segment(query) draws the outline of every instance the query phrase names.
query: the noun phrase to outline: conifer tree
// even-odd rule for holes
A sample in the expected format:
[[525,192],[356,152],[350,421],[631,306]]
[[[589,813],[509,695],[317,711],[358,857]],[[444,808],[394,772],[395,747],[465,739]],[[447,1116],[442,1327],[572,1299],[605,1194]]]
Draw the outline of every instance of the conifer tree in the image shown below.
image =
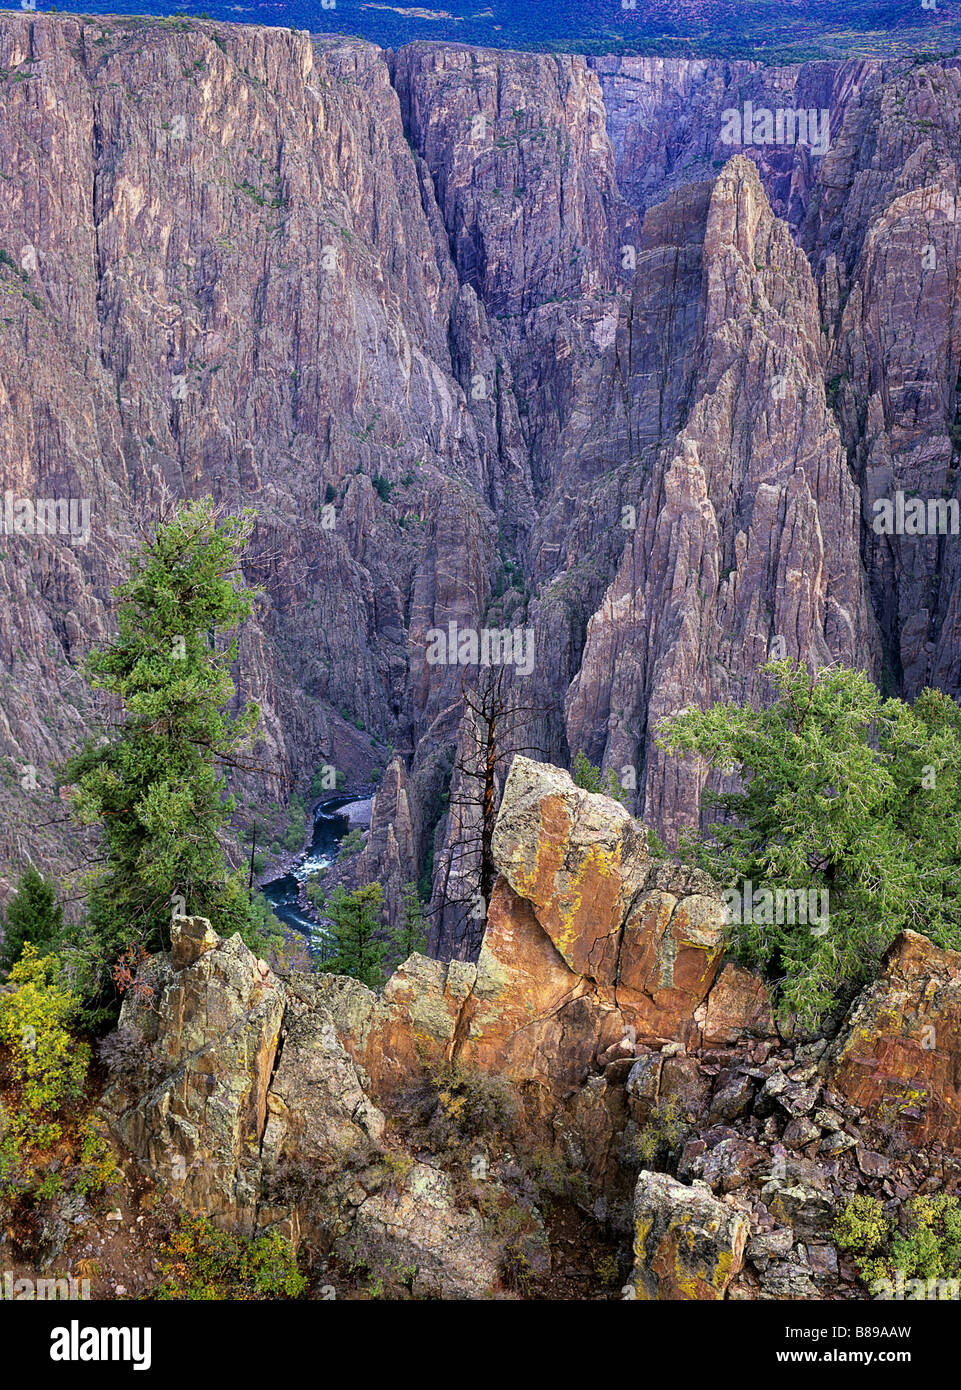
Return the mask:
[[253,529],[253,512],[218,519],[210,498],[178,506],[131,558],[129,578],[118,587],[118,632],[114,640],[88,656],[84,671],[91,684],[113,695],[120,715],[106,737],[91,741],[63,768],[63,781],[73,783],[72,810],[81,823],[101,826],[104,866],[88,881],[88,917],[75,941],[74,961],[85,997],[104,995],[112,962],[128,947],[154,951],[168,946],[170,917],[177,910],[209,917],[222,937],[240,930],[258,950],[265,948],[252,921],[244,872],[229,869],[220,835],[236,804],[226,791],[223,768],[251,766],[240,758],[259,721],[259,709],[251,703],[229,714],[236,691],[229,670],[237,655],[236,629],[250,614],[254,593],[243,581],[239,559]]
[[19,958],[27,942],[33,943],[39,956],[54,952],[59,943],[63,927],[63,911],[57,899],[54,883],[42,876],[33,865],[28,865],[18,883],[17,891],[8,904],[0,929],[2,933],[0,944],[0,973],[7,974]]

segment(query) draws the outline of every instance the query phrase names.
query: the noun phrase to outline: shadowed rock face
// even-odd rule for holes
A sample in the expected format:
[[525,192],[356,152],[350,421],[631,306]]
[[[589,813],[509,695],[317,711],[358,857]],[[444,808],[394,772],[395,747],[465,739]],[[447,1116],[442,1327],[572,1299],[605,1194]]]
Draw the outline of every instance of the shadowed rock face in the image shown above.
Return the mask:
[[[264,710],[260,755],[302,791],[322,761],[360,778],[394,749],[366,865],[385,877],[394,912],[400,884],[448,861],[459,824],[443,815],[443,785],[461,732],[460,667],[427,660],[428,633],[448,625],[524,630],[533,641],[533,671],[514,680],[529,712],[523,745],[563,765],[578,748],[624,779],[635,811],[669,837],[697,816],[700,777],[655,749],[655,721],[689,702],[766,697],[756,671],[769,654],[856,664],[912,695],[927,681],[961,694],[957,541],[872,531],[872,503],[898,488],[945,500],[957,497],[958,255],[955,209],[961,92],[957,67],[849,63],[766,70],[747,64],[542,56],[416,43],[390,56],[365,43],[240,26],[8,14],[1,19],[0,229],[0,477],[16,498],[90,500],[90,537],[5,535],[0,552],[0,738],[15,813],[0,828],[0,856],[9,873],[29,854],[52,869],[66,862],[52,768],[99,714],[76,669],[85,651],[112,627],[110,588],[141,524],[157,516],[163,492],[256,506],[260,516],[245,568],[265,598],[242,637],[237,682]],[[745,102],[830,111],[827,152],[723,144],[722,112]],[[256,802],[265,788],[239,776],[236,790]]]

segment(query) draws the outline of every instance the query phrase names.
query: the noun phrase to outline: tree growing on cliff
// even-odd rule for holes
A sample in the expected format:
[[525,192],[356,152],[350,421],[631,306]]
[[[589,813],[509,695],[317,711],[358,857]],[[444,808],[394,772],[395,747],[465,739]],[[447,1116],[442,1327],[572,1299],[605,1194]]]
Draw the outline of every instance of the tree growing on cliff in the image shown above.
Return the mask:
[[626,804],[627,795],[620,785],[612,768],[604,775],[598,766],[592,765],[583,750],[579,750],[575,756],[571,766],[571,776],[575,785],[592,793],[600,793]]
[[[714,769],[739,773],[740,789],[723,794],[705,793],[705,802],[721,812],[705,837],[687,836],[685,849],[725,887],[732,948],[745,963],[762,968],[779,983],[784,1004],[811,1022],[874,975],[881,956],[899,931],[907,928],[926,935],[941,947],[961,948],[961,709],[940,691],[925,690],[911,707],[898,699],[884,699],[864,673],[835,666],[813,673],[778,660],[761,669],[774,683],[774,700],[764,709],[721,703],[706,711],[687,709],[661,722],[658,745],[675,754],[698,754]],[[803,909],[814,892],[819,906],[814,923]]]
[[427,923],[417,887],[413,882],[408,882],[403,885],[402,896],[403,918],[392,934],[392,940],[396,948],[399,964],[415,953],[424,953],[427,945]]
[[57,899],[54,883],[44,878],[33,865],[28,865],[18,883],[17,891],[7,906],[4,918],[0,924],[2,939],[0,943],[0,974],[7,974],[19,959],[25,945],[30,941],[41,956],[56,949],[63,930],[63,911]]
[[317,903],[326,933],[319,966],[322,972],[350,976],[375,989],[383,983],[385,962],[389,952],[389,944],[384,934],[382,923],[383,889],[377,882],[365,885],[350,892],[339,884],[327,898]]
[[210,498],[176,507],[131,558],[129,578],[118,587],[118,633],[115,640],[88,656],[84,671],[90,683],[114,696],[119,715],[105,737],[90,741],[63,768],[63,780],[73,784],[72,811],[82,823],[101,825],[104,865],[88,882],[88,916],[72,960],[85,996],[104,1000],[111,961],[132,945],[152,952],[167,945],[171,914],[178,910],[211,917],[223,937],[239,930],[256,950],[266,947],[252,923],[244,872],[229,870],[220,836],[235,804],[226,791],[223,767],[252,767],[242,756],[258,723],[258,707],[247,703],[235,716],[227,712],[236,694],[229,670],[237,655],[236,628],[249,616],[254,595],[240,575],[240,556],[252,532],[253,512],[218,519]]
[[383,921],[383,888],[375,882],[350,891],[338,885],[326,899],[315,884],[309,895],[318,908],[326,933],[321,949],[319,967],[322,972],[350,976],[360,980],[374,990],[380,988],[390,972],[416,952],[422,952],[427,945],[423,910],[413,883],[404,884],[403,897],[404,910],[402,920],[394,927]]

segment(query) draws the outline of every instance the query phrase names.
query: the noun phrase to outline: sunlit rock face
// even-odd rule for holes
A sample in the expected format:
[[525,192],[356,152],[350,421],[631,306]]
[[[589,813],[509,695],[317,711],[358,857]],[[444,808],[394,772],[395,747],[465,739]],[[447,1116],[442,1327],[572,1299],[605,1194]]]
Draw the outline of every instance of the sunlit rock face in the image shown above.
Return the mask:
[[959,1031],[961,1024],[961,952],[939,949],[925,937],[909,930],[900,934],[887,953],[879,979],[861,993],[831,1051],[833,1083],[841,1093],[882,1124],[898,1128],[915,1144],[938,1142],[956,1151],[961,1145],[961,1088],[958,1081]]

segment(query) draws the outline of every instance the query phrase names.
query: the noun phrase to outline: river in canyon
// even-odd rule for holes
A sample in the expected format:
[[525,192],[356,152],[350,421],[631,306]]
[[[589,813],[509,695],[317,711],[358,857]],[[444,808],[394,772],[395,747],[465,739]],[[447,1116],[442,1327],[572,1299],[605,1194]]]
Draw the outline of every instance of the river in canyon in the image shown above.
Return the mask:
[[311,844],[304,857],[286,873],[262,885],[263,892],[276,916],[312,941],[316,940],[318,925],[305,916],[300,906],[300,888],[306,879],[335,862],[341,841],[351,828],[367,828],[370,822],[371,799],[341,795],[329,798],[318,804],[314,812],[314,831]]

